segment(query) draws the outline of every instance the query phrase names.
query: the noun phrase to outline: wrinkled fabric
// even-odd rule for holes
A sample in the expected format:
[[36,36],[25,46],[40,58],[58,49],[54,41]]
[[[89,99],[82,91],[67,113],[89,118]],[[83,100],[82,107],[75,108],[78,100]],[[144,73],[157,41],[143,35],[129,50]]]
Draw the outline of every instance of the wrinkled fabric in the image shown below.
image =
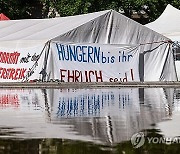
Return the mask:
[[[2,52],[5,47],[8,51],[12,51],[21,48],[25,49],[31,47],[35,47],[40,44],[44,43],[44,47],[48,41],[52,41],[70,43],[79,43],[83,44],[90,43],[109,45],[116,45],[121,46],[125,45],[130,46],[137,46],[139,47],[138,51],[140,56],[137,64],[139,68],[139,74],[142,81],[175,81],[177,80],[173,56],[171,50],[169,46],[168,38],[126,17],[115,11],[111,10],[106,10],[108,11],[104,11],[75,16],[54,18],[55,19],[34,19],[14,20],[4,21],[0,22],[0,49]],[[49,64],[49,60],[53,52],[47,48],[44,61],[44,67],[41,69],[45,69],[54,65],[52,60]],[[53,70],[52,73],[57,70]]]

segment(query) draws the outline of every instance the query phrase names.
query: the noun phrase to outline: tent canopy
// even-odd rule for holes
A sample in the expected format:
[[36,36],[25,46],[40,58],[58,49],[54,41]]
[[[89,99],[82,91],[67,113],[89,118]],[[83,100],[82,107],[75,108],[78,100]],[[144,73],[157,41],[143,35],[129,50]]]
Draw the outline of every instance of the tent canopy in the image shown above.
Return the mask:
[[145,25],[147,27],[167,37],[174,41],[180,41],[180,10],[179,10],[171,5],[169,4],[168,4],[164,11],[160,16],[159,18],[158,18],[154,21]]
[[[33,57],[38,54],[39,55],[48,41],[53,42],[46,48],[48,52],[44,54],[45,61],[51,58],[55,58],[56,60],[53,59],[49,60],[49,64],[45,64],[45,70],[47,66],[51,66],[49,74],[53,74],[59,67],[63,65],[70,67],[79,66],[80,71],[78,71],[79,75],[84,71],[87,76],[87,67],[90,71],[96,67],[97,70],[104,67],[104,73],[107,79],[110,75],[119,76],[124,74],[124,77],[117,77],[126,79],[127,71],[130,71],[131,77],[134,80],[131,67],[137,66],[135,67],[137,77],[140,73],[144,81],[157,81],[162,80],[169,81],[176,80],[176,75],[174,66],[173,57],[169,49],[168,38],[136,22],[113,10],[107,10],[98,12],[74,16],[49,19],[34,19],[14,20],[4,21],[0,22],[0,51],[4,51],[8,52],[13,51],[17,51],[22,52],[16,58],[20,58],[19,64],[29,63],[29,59],[32,55],[29,53],[33,53]],[[53,56],[56,54],[58,49],[58,54],[61,52],[67,53],[66,50],[70,50],[72,56],[73,53],[75,62],[69,61],[63,61],[57,59],[58,55]],[[88,48],[88,54],[83,51],[83,54],[77,58],[78,54],[76,54],[80,49],[84,50]],[[123,61],[126,57],[133,57],[133,64]],[[93,54],[97,59],[98,64],[94,66],[95,60],[92,56]],[[83,56],[88,56],[88,57],[92,64],[87,61],[87,57],[83,57],[83,62],[81,61]],[[115,67],[111,72],[107,71],[108,66],[110,68]],[[128,51],[125,56],[125,49],[129,46]],[[91,49],[95,49],[95,53],[92,54]],[[0,71],[0,77],[6,78],[6,76],[2,76]],[[125,71],[122,73],[117,73],[121,70]],[[29,65],[27,65],[29,70],[32,70]],[[122,70],[127,66],[128,70]],[[139,82],[139,77],[135,80]],[[19,63],[11,60],[10,62]],[[77,64],[80,60],[82,63]],[[101,53],[100,49],[104,49]],[[68,60],[67,56],[64,60]],[[53,47],[50,51],[49,48]],[[60,73],[56,76],[59,77]],[[13,76],[7,76],[10,78]],[[64,59],[64,55],[62,55]]]
[[9,18],[2,13],[0,13],[0,21],[3,20],[11,20]]
[[76,16],[63,17],[47,19],[31,19],[15,20],[11,20],[7,22],[1,22],[0,25],[0,33],[1,33],[0,37],[0,41],[17,41],[29,40],[33,41],[33,40],[37,41],[41,41],[45,42],[56,37],[65,33],[77,27],[102,15],[108,12],[109,11],[103,11],[101,12],[100,12],[88,14]]
[[[7,22],[0,22],[0,41],[22,41],[26,40],[37,41],[41,41],[45,42],[52,39],[60,37],[63,35],[63,39],[65,39],[65,34],[74,32],[75,30],[77,34],[81,33],[86,32],[86,34],[82,40],[76,40],[79,42],[99,43],[122,44],[137,44],[158,41],[167,40],[167,38],[159,34],[128,18],[112,10],[104,11],[86,14],[74,16],[54,18],[50,19],[33,19],[15,20],[11,20]],[[88,29],[94,35],[93,38],[87,35],[87,31],[82,31]],[[66,41],[68,39],[71,37],[66,37]],[[104,32],[105,34],[106,38],[104,38]],[[79,36],[76,37],[80,38]]]
[[[168,4],[164,11],[160,16],[160,17],[153,22],[149,23],[146,25],[145,26],[152,29],[153,30],[169,38],[173,41],[178,42],[180,42],[180,10],[179,10],[171,5],[169,4]],[[176,50],[174,52],[174,56],[176,60],[175,63],[178,79],[179,81],[180,79],[180,60],[180,50],[177,45]]]

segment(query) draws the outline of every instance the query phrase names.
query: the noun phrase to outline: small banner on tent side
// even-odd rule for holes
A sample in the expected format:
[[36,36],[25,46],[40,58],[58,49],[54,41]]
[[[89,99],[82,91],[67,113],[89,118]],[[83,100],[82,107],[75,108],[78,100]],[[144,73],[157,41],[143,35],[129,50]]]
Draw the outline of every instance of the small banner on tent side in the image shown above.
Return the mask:
[[30,79],[36,79],[40,77],[40,75],[39,73],[43,66],[43,61],[38,61],[39,59],[44,45],[41,45],[39,46],[27,48],[15,48],[17,49],[1,48],[0,51],[0,82],[21,82],[26,81]]
[[[51,42],[50,47],[51,45],[51,57],[47,65],[53,67],[48,67],[47,72],[49,74],[53,74],[50,78],[57,79],[64,82],[124,82],[139,81],[139,55],[138,46],[115,45],[101,44],[77,44],[71,43]],[[49,73],[53,71],[55,73]]]

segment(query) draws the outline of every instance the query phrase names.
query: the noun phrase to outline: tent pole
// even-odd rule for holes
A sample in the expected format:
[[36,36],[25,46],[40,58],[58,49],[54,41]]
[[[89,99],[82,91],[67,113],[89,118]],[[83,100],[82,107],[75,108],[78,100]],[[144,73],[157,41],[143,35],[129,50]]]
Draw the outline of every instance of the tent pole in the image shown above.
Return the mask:
[[144,82],[144,53],[140,53],[139,56],[139,72],[140,82]]

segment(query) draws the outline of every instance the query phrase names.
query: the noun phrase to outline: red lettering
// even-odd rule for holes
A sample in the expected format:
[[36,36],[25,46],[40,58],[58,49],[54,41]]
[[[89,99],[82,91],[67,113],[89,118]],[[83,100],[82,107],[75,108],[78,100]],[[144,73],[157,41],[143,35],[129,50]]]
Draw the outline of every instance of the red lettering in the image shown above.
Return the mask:
[[76,70],[75,71],[75,82],[79,82],[79,79],[80,77],[82,82],[82,75],[80,71]]
[[88,71],[85,71],[85,82],[88,82]]
[[63,73],[63,72],[67,72],[67,70],[61,69],[60,70],[60,80],[62,81],[66,81],[64,80],[65,76]]
[[9,79],[13,79],[12,80],[15,78],[13,76],[15,72],[15,69],[13,68],[11,68],[11,73],[10,71]]
[[[118,78],[116,78],[115,77],[114,82],[118,82]],[[121,81],[121,78],[120,79]]]
[[2,72],[2,74],[1,78],[6,79],[8,78],[8,74],[6,69],[4,68]]
[[2,95],[0,95],[0,107],[12,107],[10,106],[14,107],[18,107],[19,106],[19,102],[18,95],[4,94]]
[[123,78],[123,82],[127,82],[128,81],[127,78],[127,73],[125,73],[125,78]]
[[95,75],[94,74],[94,71],[90,70],[89,73],[89,82],[91,82],[91,74]]
[[1,66],[0,68],[0,74],[2,74],[2,72],[3,68]]
[[71,78],[73,83],[74,82],[74,78],[75,76],[74,74],[74,70],[72,71],[72,75],[70,75],[71,71],[69,69],[68,72],[68,81],[69,83]]
[[96,70],[95,73],[96,77],[96,81],[97,83],[99,79],[101,83],[102,81],[103,83],[102,75],[102,71],[99,71],[99,76],[98,77],[98,72]]
[[113,77],[109,78],[110,83],[111,82],[127,82],[132,80],[133,82],[134,80],[133,68],[132,70],[131,68],[129,72],[131,73],[129,73],[125,72],[124,75],[126,76],[122,77],[122,75],[120,78],[114,77],[116,78],[111,78]]
[[17,68],[14,76],[14,80],[17,80],[18,78],[19,73],[20,69],[18,67],[18,70]]
[[14,64],[17,64],[19,56],[20,56],[20,53],[16,52],[15,51],[15,55]]
[[19,56],[20,56],[20,53],[16,52],[11,53],[5,52],[0,52],[0,63],[15,64],[17,64]]
[[7,79],[16,80],[25,78],[25,73],[27,69],[23,68],[16,68],[18,69],[10,68],[4,68],[0,67],[0,78],[5,79]]
[[87,71],[71,70],[60,69],[60,79],[61,81],[74,82],[103,82],[102,73],[102,71],[93,70]]
[[[22,68],[20,71],[19,78],[20,79],[26,78],[25,77],[25,73],[27,69]],[[17,70],[16,69],[16,71],[17,71]]]
[[113,82],[113,78],[110,78],[109,81],[112,82]]
[[133,69],[130,69],[132,81],[134,80]]

